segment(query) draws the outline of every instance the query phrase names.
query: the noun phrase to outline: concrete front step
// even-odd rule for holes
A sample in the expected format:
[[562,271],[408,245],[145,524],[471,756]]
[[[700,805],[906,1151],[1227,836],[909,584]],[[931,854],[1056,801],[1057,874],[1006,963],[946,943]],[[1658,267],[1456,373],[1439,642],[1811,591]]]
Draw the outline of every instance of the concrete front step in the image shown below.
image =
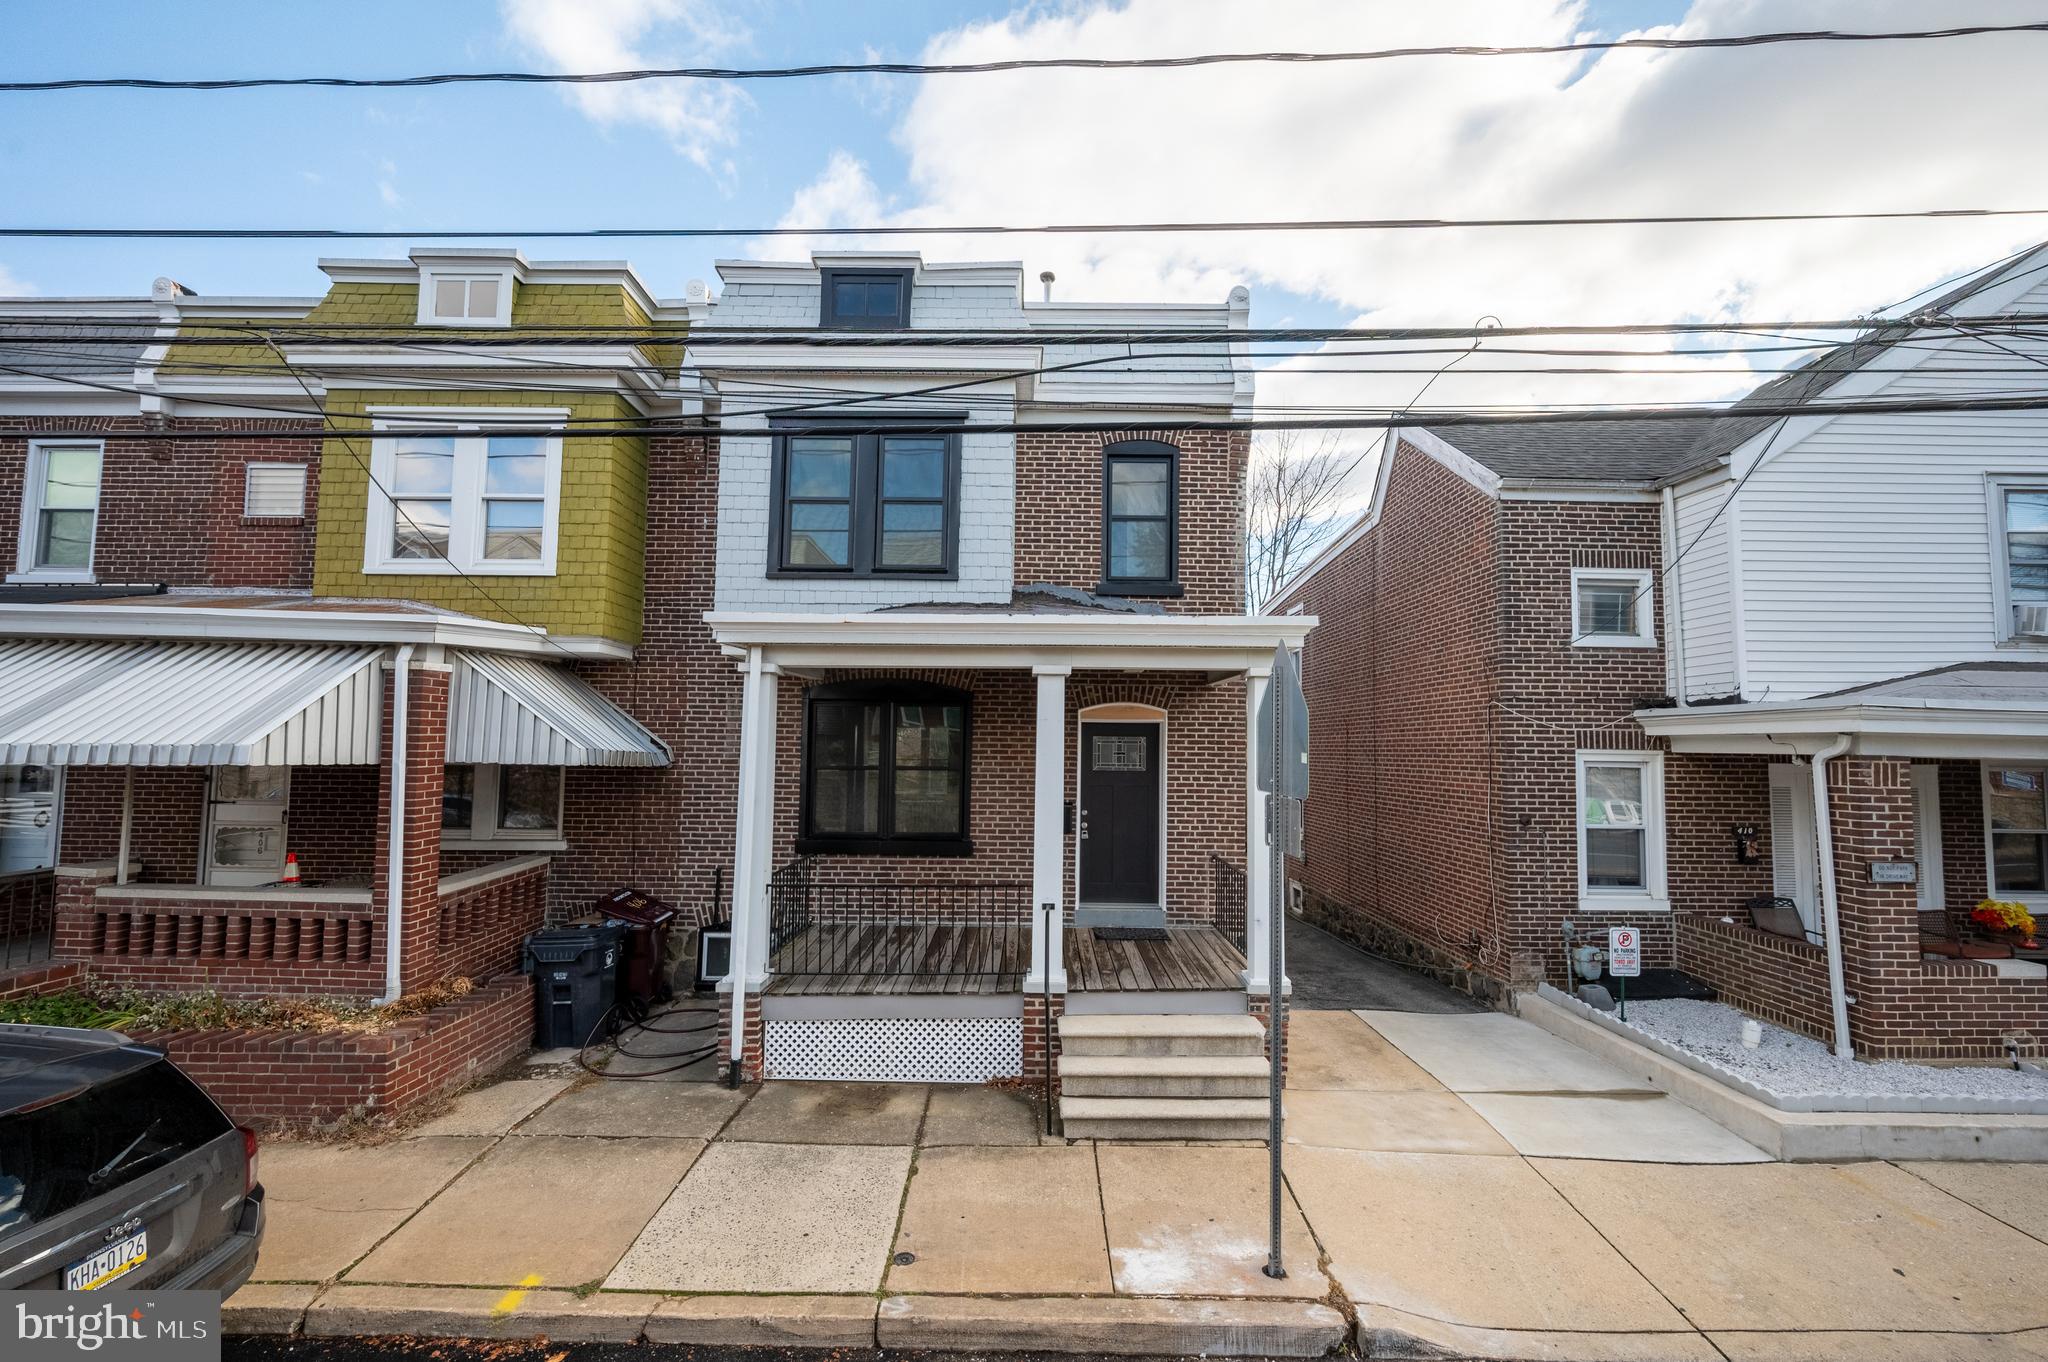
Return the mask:
[[1264,1099],[1226,1098],[1094,1097],[1063,1096],[1061,1100],[1062,1133],[1069,1139],[1183,1139],[1256,1140],[1265,1138],[1269,1131],[1268,1104]]
[[1135,1055],[1093,1056],[1064,1056],[1059,1069],[1062,1092],[1077,1097],[1263,1098],[1269,1090],[1268,1061],[1263,1055],[1185,1056]]
[[1061,1016],[1059,1030],[1063,1056],[1242,1056],[1263,1054],[1265,1028],[1255,1017],[1243,1014],[1087,1014]]

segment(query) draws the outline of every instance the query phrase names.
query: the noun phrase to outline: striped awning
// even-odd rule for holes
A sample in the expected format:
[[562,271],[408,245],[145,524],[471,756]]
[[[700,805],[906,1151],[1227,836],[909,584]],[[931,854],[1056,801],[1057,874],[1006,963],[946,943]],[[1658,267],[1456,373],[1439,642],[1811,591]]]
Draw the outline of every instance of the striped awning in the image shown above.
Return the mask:
[[383,648],[370,646],[187,642],[0,640],[0,764],[190,766],[231,765],[366,765],[378,761]]
[[451,654],[453,669],[449,704],[448,763],[488,763],[559,766],[667,766],[671,760],[669,748],[626,713],[577,676],[562,668],[512,656],[458,651]]

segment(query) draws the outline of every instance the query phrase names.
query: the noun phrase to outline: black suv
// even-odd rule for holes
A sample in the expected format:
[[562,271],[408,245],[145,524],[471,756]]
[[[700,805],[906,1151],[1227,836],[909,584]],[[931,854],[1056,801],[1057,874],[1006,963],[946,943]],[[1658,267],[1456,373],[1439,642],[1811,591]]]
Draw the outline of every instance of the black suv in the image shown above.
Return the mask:
[[242,1284],[253,1270],[264,1219],[254,1133],[235,1126],[211,1098],[162,1054],[114,1032],[0,1024],[0,1289],[219,1289],[226,1296]]

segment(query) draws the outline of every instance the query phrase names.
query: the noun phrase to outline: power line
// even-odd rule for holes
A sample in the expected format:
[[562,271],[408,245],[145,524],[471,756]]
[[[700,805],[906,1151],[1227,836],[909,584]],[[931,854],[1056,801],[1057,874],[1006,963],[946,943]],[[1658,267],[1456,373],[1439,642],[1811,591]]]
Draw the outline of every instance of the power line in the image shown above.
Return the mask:
[[[1382,430],[1399,428],[1571,424],[1672,420],[1763,419],[1787,416],[1862,414],[1912,415],[2048,410],[2048,392],[1999,394],[1970,398],[1922,397],[1824,402],[1745,402],[1741,405],[1616,407],[1563,411],[1447,408],[1406,415],[1394,412],[1278,420],[1166,417],[1151,412],[1121,420],[976,422],[967,428],[972,434],[1120,434],[1136,429],[1223,433],[1295,430]],[[769,432],[694,419],[650,418],[644,421],[580,427],[547,422],[500,426],[471,423],[464,428],[479,436],[759,436]],[[833,424],[845,434],[907,436],[961,433],[961,422],[878,415],[872,421],[852,417]],[[119,431],[121,440],[154,441],[219,440],[221,430],[164,430]],[[262,431],[263,439],[332,439],[323,431]],[[394,427],[375,432],[376,436],[437,432],[438,426]],[[51,438],[84,433],[52,428]],[[753,411],[749,417],[774,413]]]
[[962,63],[865,61],[754,68],[714,67],[651,68],[577,73],[517,71],[436,73],[393,77],[324,76],[193,78],[83,77],[0,82],[0,92],[32,93],[92,89],[218,91],[269,88],[409,88],[471,84],[612,84],[656,80],[765,81],[844,75],[943,76],[1046,70],[1180,69],[1237,64],[1333,64],[1430,57],[1498,57],[1584,54],[1620,50],[1722,50],[1786,44],[1898,42],[2048,32],[2048,22],[2005,25],[1977,25],[1909,31],[1804,30],[1703,37],[1639,37],[1537,45],[1444,45],[1329,52],[1271,51],[1197,54],[1169,57],[1096,58],[1080,57],[1018,58]]
[[619,239],[964,236],[1380,231],[1618,226],[1702,225],[1926,219],[1977,219],[2048,216],[2048,207],[1970,207],[1861,211],[1465,218],[1360,218],[1155,222],[821,226],[426,229],[14,226],[0,227],[0,238],[203,240],[330,240]]

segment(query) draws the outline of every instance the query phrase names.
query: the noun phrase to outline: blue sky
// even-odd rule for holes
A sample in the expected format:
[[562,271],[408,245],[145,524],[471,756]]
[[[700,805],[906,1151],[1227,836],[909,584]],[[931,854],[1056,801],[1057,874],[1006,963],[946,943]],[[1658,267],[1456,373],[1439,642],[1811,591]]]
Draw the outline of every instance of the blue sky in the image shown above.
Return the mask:
[[[1705,213],[2037,205],[2038,128],[2048,124],[2047,37],[1650,53],[924,78],[836,78],[747,84],[0,95],[0,219],[54,223],[458,229],[504,225],[743,225]],[[1561,42],[1675,25],[1685,34],[1924,27],[1925,0],[1129,0],[876,0],[360,0],[347,6],[255,0],[174,5],[148,0],[9,0],[0,69],[21,79],[67,75],[405,74],[444,70],[791,64],[873,57],[934,60]],[[1209,301],[1249,284],[1255,324],[1471,325],[1856,316],[2048,234],[2041,219],[1746,226],[918,240],[929,258],[1022,258],[1030,275],[1054,268],[1064,298]],[[162,273],[207,294],[319,293],[318,256],[400,255],[404,243],[0,241],[0,293],[139,295]],[[1744,392],[1758,376],[1725,357],[1684,355],[1656,374],[1522,375],[1482,354],[1429,389],[1432,405],[1709,401]],[[819,241],[528,241],[529,258],[629,257],[659,296],[676,297],[720,255],[800,256]],[[1441,360],[1390,360],[1391,375],[1276,367],[1261,379],[1262,404],[1404,406]],[[1943,0],[1944,23],[2037,21],[2040,0]],[[1900,98],[1928,89],[1972,91],[1968,99]]]
[[[679,154],[662,130],[639,123],[595,124],[553,89],[510,85],[398,91],[283,90],[224,93],[85,92],[0,96],[0,180],[35,190],[14,197],[10,218],[31,222],[459,228],[505,224],[773,223],[837,148],[858,157],[882,187],[901,184],[907,159],[892,134],[914,82],[824,79],[748,85],[731,140],[708,169]],[[74,0],[12,0],[3,68],[14,79],[77,75],[407,74],[425,71],[537,67],[536,54],[513,37],[496,0],[358,0],[346,7],[254,0],[171,6],[156,0],[96,0],[89,25]],[[318,293],[317,255],[396,255],[399,244],[15,241],[0,243],[0,275],[41,294],[142,293],[155,275],[169,274],[207,293]],[[661,59],[746,64],[917,58],[933,35],[1010,13],[1012,5],[910,0],[857,5],[820,0],[761,0],[722,7],[741,37],[702,56],[679,44],[660,51]],[[741,243],[635,241],[622,243],[523,242],[530,256],[627,255],[661,294],[672,295]],[[1600,0],[1587,8],[1586,27],[1607,34],[1679,19],[1683,0]],[[1260,313],[1306,322],[1342,319],[1347,309],[1325,298],[1268,289],[1258,296]],[[1048,216],[1088,219],[1091,205],[1081,199],[1047,205]],[[1030,243],[1011,242],[994,254],[1030,254]]]

